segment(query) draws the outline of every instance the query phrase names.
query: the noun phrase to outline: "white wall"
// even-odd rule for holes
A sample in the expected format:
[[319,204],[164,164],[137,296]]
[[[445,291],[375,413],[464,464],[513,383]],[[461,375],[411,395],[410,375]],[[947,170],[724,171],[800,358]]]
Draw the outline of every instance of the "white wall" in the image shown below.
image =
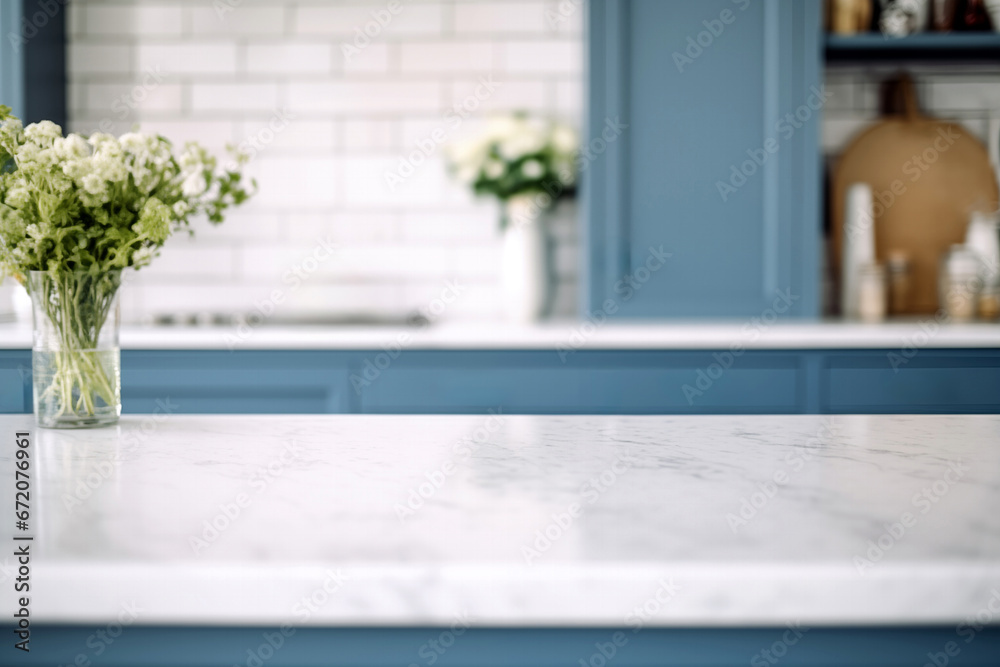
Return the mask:
[[[444,319],[485,319],[499,316],[497,206],[491,201],[477,201],[448,179],[432,133],[440,127],[448,140],[472,133],[490,111],[523,109],[557,115],[580,127],[582,103],[582,6],[577,1],[568,16],[558,13],[558,0],[353,0],[346,2],[283,0],[75,0],[70,7],[70,130],[125,132],[135,123],[179,142],[196,139],[221,152],[225,145],[256,139],[259,150],[248,168],[260,183],[260,195],[216,229],[201,223],[194,239],[174,238],[153,266],[140,272],[123,295],[123,317],[132,321],[160,313],[244,312],[277,289],[285,297],[278,314],[293,316],[304,313],[399,315],[426,308],[455,280],[465,291],[440,317]],[[576,206],[562,206],[552,230],[557,238],[558,314],[572,314],[576,305]],[[296,286],[285,275],[316,252],[319,238],[337,244],[338,251]],[[395,191],[387,185],[385,175],[422,144],[430,155]],[[343,51],[367,25],[375,35],[349,58]],[[456,127],[446,114],[458,104],[476,108]],[[392,18],[381,30],[374,30],[373,14]]]
[[[985,142],[988,120],[991,115],[1000,115],[1000,74],[996,68],[977,68],[959,65],[911,68],[922,111],[926,114],[958,121],[976,136]],[[826,74],[826,83],[832,95],[824,108],[822,139],[824,151],[830,155],[837,155],[853,136],[878,118],[879,94],[880,82],[894,75],[898,67],[868,67],[864,68],[830,68]]]

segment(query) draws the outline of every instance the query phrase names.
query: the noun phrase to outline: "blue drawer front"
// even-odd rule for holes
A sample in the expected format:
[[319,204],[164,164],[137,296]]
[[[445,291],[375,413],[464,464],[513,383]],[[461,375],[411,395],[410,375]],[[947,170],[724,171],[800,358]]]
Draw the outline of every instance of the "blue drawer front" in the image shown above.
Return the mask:
[[123,413],[151,413],[168,400],[172,411],[180,413],[229,413],[236,414],[259,413],[281,414],[340,413],[350,411],[346,366],[327,353],[265,352],[246,352],[234,353],[218,351],[170,352],[127,351],[123,353],[122,388]]
[[360,410],[373,413],[478,412],[501,408],[507,413],[567,414],[582,413],[649,414],[743,412],[799,412],[797,359],[793,356],[773,354],[716,359],[712,353],[599,352],[571,355],[564,366],[555,352],[510,352],[434,353],[426,352],[400,358],[362,389]]
[[920,351],[909,360],[896,352],[888,353],[882,351],[864,355],[839,355],[833,358],[828,369],[827,409],[831,412],[886,413],[915,412],[931,412],[994,413],[1000,411],[1000,355],[993,351],[980,351],[974,355],[957,352]]
[[27,350],[6,350],[0,352],[0,414],[15,414],[28,412],[32,411],[31,388],[31,352]]

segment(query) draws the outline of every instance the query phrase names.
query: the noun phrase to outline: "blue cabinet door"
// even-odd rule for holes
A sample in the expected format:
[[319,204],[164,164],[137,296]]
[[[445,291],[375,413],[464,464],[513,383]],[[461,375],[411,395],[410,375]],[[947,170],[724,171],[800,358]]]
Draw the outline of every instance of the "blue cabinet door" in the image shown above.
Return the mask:
[[822,103],[820,0],[595,0],[589,4],[589,83],[587,144],[582,154],[588,235],[585,263],[589,270],[585,309],[619,317],[757,316],[783,297],[791,306],[779,311],[790,316],[817,316],[819,309],[820,229],[818,136]]

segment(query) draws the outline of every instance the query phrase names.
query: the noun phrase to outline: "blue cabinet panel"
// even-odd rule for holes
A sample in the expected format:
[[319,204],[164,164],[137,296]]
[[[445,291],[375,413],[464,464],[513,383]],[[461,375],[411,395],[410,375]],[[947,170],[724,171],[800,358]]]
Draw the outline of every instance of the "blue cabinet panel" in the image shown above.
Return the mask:
[[362,412],[406,413],[484,412],[489,409],[502,409],[505,413],[566,414],[606,413],[625,414],[653,414],[723,412],[802,412],[797,393],[798,372],[796,356],[766,352],[750,358],[724,359],[725,370],[710,352],[601,352],[575,353],[564,366],[555,352],[425,352],[400,358],[362,391],[360,408]]
[[929,350],[916,351],[912,358],[905,357],[898,351],[875,351],[866,355],[838,355],[832,358],[829,367],[827,411],[844,413],[957,412],[969,413],[980,412],[995,413],[1000,411],[1000,353],[985,350],[973,356]]
[[[1000,413],[1000,350],[920,350],[907,359],[898,350],[749,350],[734,358],[724,351],[580,350],[567,356],[565,364],[555,350],[408,351],[391,360],[379,351],[123,351],[123,410],[127,413],[149,413],[166,409],[180,413],[480,413],[500,409],[507,413],[558,414],[909,413]],[[30,350],[0,351],[0,413],[31,412]]]
[[[393,667],[416,664],[443,667],[560,667],[581,665],[627,667],[719,667],[754,664],[779,664],[783,667],[916,667],[927,663],[952,667],[996,667],[1000,649],[1000,628],[987,626],[976,633],[957,635],[955,626],[855,628],[815,627],[797,635],[786,627],[728,628],[642,628],[472,628],[460,633],[432,627],[342,628],[289,627],[285,629],[260,627],[128,627],[112,642],[94,641],[94,626],[32,626],[31,652],[12,657],[13,647],[5,647],[7,657],[0,657],[0,665],[39,666],[86,664],[98,667],[261,665],[268,667]],[[0,626],[6,635],[13,636],[11,625]],[[774,645],[783,650],[764,653]],[[87,662],[74,662],[80,654]]]
[[0,413],[13,414],[28,412],[32,411],[31,386],[31,351],[13,350],[0,351]]
[[178,413],[340,413],[350,411],[346,364],[334,353],[311,352],[139,351],[124,351],[122,366],[122,391],[123,413],[150,413],[167,401]]
[[[822,103],[819,0],[707,0],[696,2],[664,2],[660,0],[593,0],[589,10],[588,162],[585,176],[588,284],[585,309],[599,311],[610,298],[619,317],[754,316],[767,309],[781,292],[795,296],[789,316],[815,316],[818,311],[819,240],[820,228],[818,136]],[[659,257],[660,247],[670,258]]]

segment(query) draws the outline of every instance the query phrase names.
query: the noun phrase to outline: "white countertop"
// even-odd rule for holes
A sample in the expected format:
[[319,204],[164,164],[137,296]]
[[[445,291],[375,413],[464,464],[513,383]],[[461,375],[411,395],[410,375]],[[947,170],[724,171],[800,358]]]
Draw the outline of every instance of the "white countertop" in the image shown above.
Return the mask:
[[[388,348],[421,349],[728,349],[739,344],[743,349],[902,349],[910,346],[918,348],[1000,348],[1000,323],[937,324],[931,317],[920,320],[896,321],[878,324],[838,321],[779,321],[768,325],[761,321],[743,320],[609,323],[602,325],[584,322],[549,322],[531,326],[519,326],[500,323],[442,324],[423,327],[301,326],[264,325],[246,328],[207,326],[123,326],[120,338],[123,349],[273,349],[368,350]],[[26,324],[0,324],[0,349],[30,349],[32,332]]]
[[[700,416],[688,417],[346,416],[128,416],[115,428],[87,431],[37,430],[30,416],[0,416],[0,432],[7,441],[0,457],[0,491],[5,560],[0,561],[1,613],[12,614],[13,432],[28,428],[33,442],[31,581],[32,620],[99,624],[137,607],[139,623],[371,625],[448,625],[463,617],[480,626],[684,626],[955,623],[984,609],[1000,588],[1000,416]],[[411,501],[413,514],[399,513]]]

